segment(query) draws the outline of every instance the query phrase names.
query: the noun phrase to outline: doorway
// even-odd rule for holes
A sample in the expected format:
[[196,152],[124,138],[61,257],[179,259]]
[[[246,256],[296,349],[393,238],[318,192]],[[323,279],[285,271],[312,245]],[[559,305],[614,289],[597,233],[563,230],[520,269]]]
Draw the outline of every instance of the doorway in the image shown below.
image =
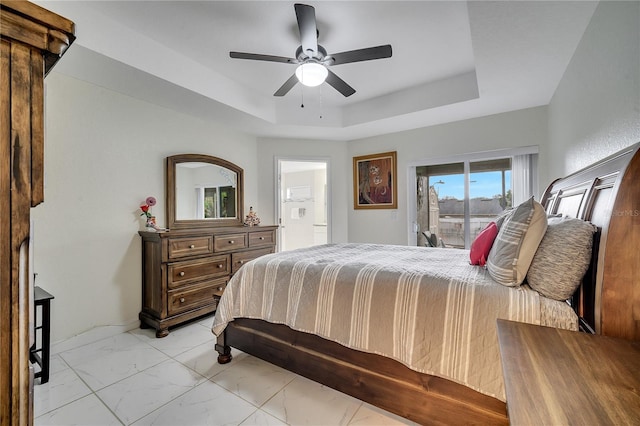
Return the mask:
[[279,251],[289,250],[323,244],[330,242],[329,187],[328,176],[329,162],[325,159],[285,159],[277,158],[278,180],[276,198],[277,213],[279,228]]

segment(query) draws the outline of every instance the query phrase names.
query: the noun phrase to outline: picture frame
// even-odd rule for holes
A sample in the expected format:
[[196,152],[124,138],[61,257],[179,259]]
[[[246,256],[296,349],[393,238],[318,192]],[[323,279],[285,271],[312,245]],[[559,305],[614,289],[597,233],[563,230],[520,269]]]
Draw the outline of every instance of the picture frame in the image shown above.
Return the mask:
[[396,151],[382,153],[355,157],[353,157],[353,166],[354,204],[354,209],[397,209],[397,155]]

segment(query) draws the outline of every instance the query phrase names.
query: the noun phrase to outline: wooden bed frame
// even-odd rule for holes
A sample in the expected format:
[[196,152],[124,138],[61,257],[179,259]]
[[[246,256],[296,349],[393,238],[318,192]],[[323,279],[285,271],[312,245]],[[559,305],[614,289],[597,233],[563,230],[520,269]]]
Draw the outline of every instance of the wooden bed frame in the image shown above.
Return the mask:
[[[506,407],[503,402],[446,379],[416,372],[393,360],[377,355],[354,350],[311,334],[294,331],[288,327],[251,319],[237,319],[230,323],[217,341],[218,361],[224,363],[231,361],[231,346],[384,409],[421,424],[456,423],[507,424]],[[582,285],[570,302],[580,317],[580,328],[584,331],[636,340],[640,339],[640,142],[587,168],[550,184],[540,201],[548,213],[560,213],[590,221],[599,227],[594,239],[593,259]]]

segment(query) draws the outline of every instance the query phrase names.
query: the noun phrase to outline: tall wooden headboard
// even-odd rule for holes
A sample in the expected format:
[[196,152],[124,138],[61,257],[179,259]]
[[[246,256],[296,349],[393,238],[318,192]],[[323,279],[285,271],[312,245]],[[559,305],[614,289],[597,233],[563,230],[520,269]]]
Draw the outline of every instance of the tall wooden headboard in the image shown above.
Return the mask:
[[637,143],[584,169],[550,184],[540,201],[548,213],[567,215],[589,221],[598,227],[598,231],[594,237],[593,256],[592,261],[581,286],[570,301],[581,318],[581,329],[590,332],[640,341],[640,143]]

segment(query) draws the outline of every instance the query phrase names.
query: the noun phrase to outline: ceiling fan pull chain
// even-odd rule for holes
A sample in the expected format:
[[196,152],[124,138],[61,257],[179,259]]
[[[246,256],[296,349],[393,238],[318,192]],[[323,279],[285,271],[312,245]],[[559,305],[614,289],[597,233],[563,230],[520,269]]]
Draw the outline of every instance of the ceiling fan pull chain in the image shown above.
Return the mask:
[[[301,85],[301,108],[304,108],[304,85]],[[304,69],[301,70],[302,75],[304,75]]]
[[322,119],[323,117],[322,110],[323,112],[323,91],[321,86],[320,89],[320,113],[319,118]]

